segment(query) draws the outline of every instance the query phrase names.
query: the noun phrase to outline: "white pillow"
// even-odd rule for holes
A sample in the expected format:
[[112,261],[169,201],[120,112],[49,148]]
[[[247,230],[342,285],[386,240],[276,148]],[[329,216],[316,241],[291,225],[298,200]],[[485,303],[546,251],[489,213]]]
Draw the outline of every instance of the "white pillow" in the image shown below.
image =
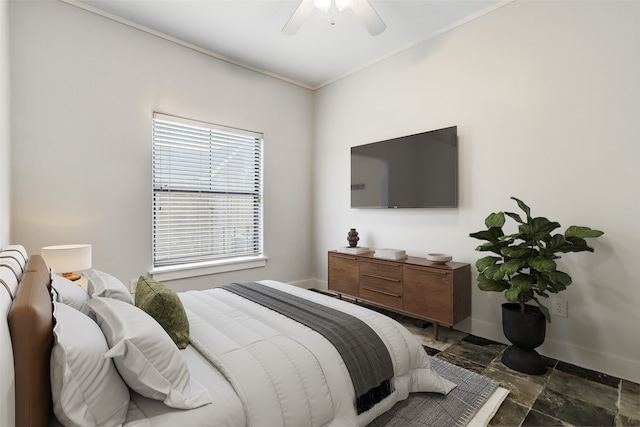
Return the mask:
[[177,347],[161,326],[143,310],[119,300],[97,297],[90,300],[89,305],[93,311],[110,348],[104,357],[111,357],[122,377],[131,389],[146,397],[162,401],[168,406],[183,409],[195,408],[212,402],[209,392],[191,378],[189,371]]
[[89,310],[85,303],[89,301],[89,296],[87,292],[74,282],[56,274],[53,268],[51,268],[51,286],[56,292],[56,301],[66,304],[88,315]]
[[5,287],[3,284],[5,284],[10,298],[11,301],[15,297],[19,282],[15,274],[11,268],[4,266],[0,266],[0,289]]
[[118,373],[111,359],[105,358],[104,354],[108,351],[107,343],[98,325],[87,316],[69,306],[58,302],[53,302],[55,323],[53,330],[55,340],[50,359],[52,396],[55,416],[66,426],[121,426],[125,421],[130,398],[128,388]]
[[9,245],[5,247],[4,246],[3,251],[12,251],[19,252],[21,256],[25,259],[25,265],[28,258],[28,254],[26,250],[23,245]]
[[7,268],[12,272],[17,280],[21,279],[23,273],[23,269],[20,264],[16,258],[3,256],[0,252],[0,266]]
[[21,245],[10,245],[3,248],[2,252],[2,256],[11,256],[15,258],[19,261],[22,271],[25,268],[29,257],[25,248]]
[[104,297],[116,299],[132,304],[134,304],[133,298],[126,286],[121,281],[110,274],[91,269],[82,273],[88,280],[88,292],[91,298],[98,297]]

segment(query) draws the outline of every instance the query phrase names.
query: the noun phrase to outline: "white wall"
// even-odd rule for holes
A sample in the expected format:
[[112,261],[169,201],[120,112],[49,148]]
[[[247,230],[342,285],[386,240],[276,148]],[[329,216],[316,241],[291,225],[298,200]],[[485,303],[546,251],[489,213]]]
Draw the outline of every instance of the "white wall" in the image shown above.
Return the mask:
[[10,99],[9,64],[9,35],[8,12],[8,0],[0,0],[0,247],[3,247],[11,243],[9,234],[10,226],[10,189],[9,185],[10,179],[10,163],[9,159],[10,147],[9,145],[10,127],[9,99]]
[[[9,45],[8,2],[4,0],[0,0],[0,248],[11,243],[9,234],[10,224],[9,208],[10,198],[9,180],[10,176],[9,169],[9,125],[10,121],[9,106]],[[13,426],[15,421],[15,400],[14,395],[15,379],[13,365],[13,356],[8,325],[6,317],[11,301],[6,291],[0,291],[0,426],[5,427]]]
[[[326,284],[326,251],[345,245],[348,228],[358,228],[363,246],[401,248],[418,257],[430,252],[451,253],[455,260],[474,264],[481,255],[473,250],[480,242],[467,235],[481,229],[489,212],[519,210],[509,196],[519,197],[531,206],[533,214],[559,221],[565,227],[576,224],[603,230],[607,234],[592,242],[596,253],[566,254],[559,264],[572,275],[574,282],[561,296],[569,301],[569,318],[553,317],[540,353],[576,364],[633,380],[640,381],[640,341],[636,330],[640,320],[640,289],[636,263],[640,257],[640,201],[636,187],[640,180],[638,130],[640,87],[640,2],[514,2],[492,13],[317,91],[314,195],[315,217],[315,277]],[[349,147],[356,145],[453,125],[458,125],[460,182],[459,209],[355,210],[349,209]],[[472,318],[459,324],[461,329],[506,343],[501,331],[500,305],[504,296],[480,292],[473,281]]]
[[294,85],[244,69],[64,3],[55,1],[10,2],[12,96],[12,236],[32,253],[39,253],[41,246],[71,243],[92,243],[94,268],[112,273],[125,282],[147,272],[151,266],[151,118],[154,111],[265,133],[264,210],[266,267],[171,282],[174,289],[205,288],[235,280],[242,281],[271,278],[289,282],[309,279],[310,264],[312,109],[313,93]]

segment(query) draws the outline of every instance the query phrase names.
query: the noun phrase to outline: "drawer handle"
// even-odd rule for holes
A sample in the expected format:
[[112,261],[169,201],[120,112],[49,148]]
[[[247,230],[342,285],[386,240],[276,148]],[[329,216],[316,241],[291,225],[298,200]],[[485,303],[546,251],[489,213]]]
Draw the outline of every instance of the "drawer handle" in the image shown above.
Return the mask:
[[378,266],[382,266],[384,268],[396,268],[394,269],[402,268],[403,264],[391,264],[389,263],[394,261],[381,261],[383,262],[377,261],[362,261],[363,264],[368,264],[374,266],[370,268],[374,268]]
[[396,294],[379,290],[363,286],[362,285],[362,289],[390,296],[392,297],[399,298],[402,296],[397,294]]
[[430,273],[434,274],[447,275],[451,273],[448,271],[435,270],[427,269],[415,268],[408,266],[406,266],[406,268],[412,270],[422,272]]
[[332,258],[333,257],[344,259],[353,260],[357,260],[357,257],[353,256],[338,254],[332,254]]
[[361,274],[364,276],[379,279],[383,280],[390,281],[398,283],[402,280],[399,279],[393,279],[381,276],[380,276],[364,273]]

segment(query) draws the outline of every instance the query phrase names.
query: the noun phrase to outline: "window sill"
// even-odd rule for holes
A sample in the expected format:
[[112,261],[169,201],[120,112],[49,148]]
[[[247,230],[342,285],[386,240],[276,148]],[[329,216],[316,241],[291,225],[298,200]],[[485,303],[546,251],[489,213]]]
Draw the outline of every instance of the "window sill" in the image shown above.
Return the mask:
[[267,255],[246,257],[217,261],[189,264],[177,266],[159,267],[148,272],[154,280],[161,281],[168,281],[193,277],[234,271],[255,268],[264,267],[268,259]]

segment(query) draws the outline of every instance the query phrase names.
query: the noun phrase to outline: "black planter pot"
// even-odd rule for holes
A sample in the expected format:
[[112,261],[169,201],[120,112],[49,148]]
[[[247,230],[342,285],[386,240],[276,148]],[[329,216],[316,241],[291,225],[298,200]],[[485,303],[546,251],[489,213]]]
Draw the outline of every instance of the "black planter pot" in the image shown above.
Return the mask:
[[508,347],[504,352],[502,358],[502,363],[512,369],[526,374],[539,375],[546,373],[546,365],[544,360],[534,349],[539,346],[544,342],[546,330],[546,319],[538,307],[527,305],[524,313],[520,313],[520,305],[515,303],[504,303],[502,306],[502,315],[503,331],[506,337],[513,345]]

